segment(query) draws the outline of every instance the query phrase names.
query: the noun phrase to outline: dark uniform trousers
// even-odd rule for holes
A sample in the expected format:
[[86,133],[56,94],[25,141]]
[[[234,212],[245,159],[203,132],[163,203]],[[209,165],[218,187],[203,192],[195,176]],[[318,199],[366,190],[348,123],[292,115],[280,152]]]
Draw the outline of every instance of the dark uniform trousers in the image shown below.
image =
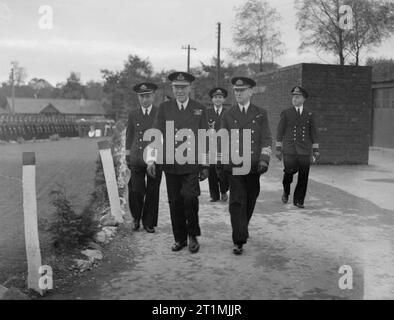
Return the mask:
[[156,227],[158,222],[158,211],[159,205],[160,185],[162,176],[162,172],[159,166],[156,169],[156,177],[152,178],[146,174],[146,164],[143,157],[144,150],[149,143],[148,141],[143,141],[143,136],[146,130],[151,129],[156,115],[157,109],[153,106],[148,116],[143,114],[141,108],[132,111],[129,116],[126,134],[126,150],[130,150],[130,166],[131,176],[128,184],[129,194],[129,204],[131,215],[135,221],[142,221],[143,227]]
[[254,210],[256,202],[260,192],[260,182],[259,184],[260,174],[256,173],[251,173],[247,175],[230,175],[230,202],[229,207],[232,229],[232,238],[234,244],[242,244],[246,243],[249,236],[248,230],[248,226]]
[[155,123],[155,128],[159,129],[163,134],[163,141],[167,141],[166,132],[166,121],[172,121],[174,125],[174,151],[176,152],[177,147],[186,142],[185,136],[183,141],[176,141],[177,132],[182,129],[190,129],[196,138],[195,154],[196,156],[195,163],[178,164],[175,160],[174,163],[166,163],[166,153],[172,151],[166,149],[166,145],[164,145],[163,170],[165,172],[168,197],[173,233],[176,242],[182,242],[187,240],[187,236],[200,236],[201,234],[198,215],[200,190],[199,181],[199,174],[202,166],[198,164],[198,145],[197,141],[198,133],[198,129],[207,129],[206,108],[196,101],[189,99],[186,109],[182,111],[179,108],[175,99],[160,104]]
[[[209,167],[209,174],[208,179],[209,185],[210,195],[212,199],[216,200],[220,199],[220,194],[226,193],[229,189],[228,174],[219,166],[212,163]],[[221,120],[223,115],[225,111],[223,107],[220,116],[216,113],[214,108],[207,109],[208,127],[217,131],[220,129]],[[218,153],[221,153],[220,147],[218,143]]]
[[313,145],[317,144],[317,131],[314,116],[309,110],[304,107],[301,115],[299,115],[294,107],[282,111],[278,126],[277,135],[277,146],[279,142],[283,150],[284,175],[282,181],[285,195],[290,195],[290,189],[294,174],[298,173],[298,179],[296,187],[294,191],[293,198],[294,203],[304,204],[304,200],[306,195],[307,189],[311,158],[311,153]]
[[181,242],[187,240],[187,236],[200,236],[201,232],[199,224],[199,219],[198,215],[199,207],[199,202],[198,197],[200,196],[199,175],[195,173],[191,174],[178,175],[169,173],[166,173],[166,180],[167,190],[170,208],[170,212],[173,232],[175,241]]
[[209,168],[209,174],[208,179],[209,185],[210,195],[212,199],[216,200],[220,199],[220,194],[222,194],[226,193],[229,189],[228,174],[224,171],[219,169],[217,165],[210,165]]
[[156,177],[152,178],[146,174],[146,168],[145,170],[140,167],[135,167],[131,166],[131,175],[128,186],[129,188],[129,202],[131,214],[135,221],[142,221],[143,226],[148,227],[156,227],[158,222],[159,194],[160,186],[162,175],[161,170],[157,168],[156,173]]
[[[246,115],[241,113],[238,105],[234,106],[225,113],[222,120],[222,127],[228,130],[235,129],[240,129],[238,152],[243,149],[242,129],[251,129],[251,169],[249,173],[244,175],[235,175],[229,172],[230,195],[229,207],[232,229],[232,237],[234,244],[242,245],[246,243],[249,235],[248,230],[248,226],[251,219],[260,190],[260,173],[257,172],[259,162],[261,158],[268,163],[272,143],[272,139],[267,112],[262,108],[250,104]],[[225,165],[225,170],[231,170],[233,166],[230,160],[230,166]]]

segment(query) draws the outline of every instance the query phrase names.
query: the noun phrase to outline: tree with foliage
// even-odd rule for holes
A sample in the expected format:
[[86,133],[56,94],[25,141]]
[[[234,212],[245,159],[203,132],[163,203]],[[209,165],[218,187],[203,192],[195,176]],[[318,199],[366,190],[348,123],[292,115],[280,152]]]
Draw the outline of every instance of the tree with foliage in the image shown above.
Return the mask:
[[77,72],[71,71],[70,75],[67,79],[66,83],[62,88],[62,97],[66,99],[80,99],[85,97],[85,93],[83,85],[82,86],[80,76]]
[[[297,20],[297,28],[301,33],[301,41],[300,50],[302,51],[308,48],[314,48],[319,52],[325,52],[335,54],[338,58],[340,66],[348,63],[356,65],[360,65],[360,55],[363,50],[367,50],[379,45],[393,33],[394,29],[394,3],[380,0],[296,0]],[[345,5],[350,6],[351,11],[346,10]]]
[[53,87],[49,82],[44,79],[34,78],[33,78],[28,82],[28,86],[32,88],[35,92],[34,96],[37,98],[51,98],[52,96],[52,91]]
[[111,102],[112,106],[111,112],[118,115],[124,114],[127,108],[138,104],[137,98],[132,89],[135,84],[144,81],[154,81],[153,68],[151,62],[147,59],[145,60],[136,55],[129,55],[127,60],[125,61],[123,69],[120,71],[100,70],[104,79],[104,84],[103,91]]
[[236,15],[234,29],[233,40],[237,49],[230,51],[230,55],[237,60],[258,63],[260,72],[264,71],[263,68],[263,63],[267,61],[272,62],[279,56],[285,52],[284,45],[280,40],[281,36],[279,29],[276,24],[280,21],[281,17],[275,9],[270,7],[267,1],[263,0],[247,0],[245,3],[236,9]]

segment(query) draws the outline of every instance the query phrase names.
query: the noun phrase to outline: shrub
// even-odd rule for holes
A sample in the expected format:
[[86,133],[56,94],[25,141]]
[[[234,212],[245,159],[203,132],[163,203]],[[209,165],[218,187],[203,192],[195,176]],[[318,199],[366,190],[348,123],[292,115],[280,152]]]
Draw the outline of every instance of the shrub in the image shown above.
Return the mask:
[[55,208],[55,221],[50,225],[49,229],[52,234],[52,244],[55,249],[62,250],[68,250],[81,247],[91,240],[94,235],[98,230],[98,222],[96,219],[95,214],[90,205],[85,208],[81,214],[77,214],[74,210],[69,200],[67,199],[65,190],[64,188],[51,191],[51,202]]

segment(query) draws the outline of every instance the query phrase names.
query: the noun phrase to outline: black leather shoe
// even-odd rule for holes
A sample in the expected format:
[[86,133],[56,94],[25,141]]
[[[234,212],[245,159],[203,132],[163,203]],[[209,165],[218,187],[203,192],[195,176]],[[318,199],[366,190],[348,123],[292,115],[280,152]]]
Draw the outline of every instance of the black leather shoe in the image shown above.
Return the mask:
[[223,193],[221,196],[221,201],[226,202],[228,200],[228,196],[227,193]]
[[154,233],[155,231],[154,227],[145,227],[143,228],[147,231],[146,232],[150,233]]
[[243,246],[238,244],[235,244],[233,249],[233,253],[236,255],[241,255],[243,252]]
[[196,237],[194,236],[190,236],[189,239],[189,250],[191,253],[195,253],[198,252],[200,246],[198,242]]
[[218,202],[220,200],[218,199],[211,199],[210,202]]
[[305,208],[303,204],[299,203],[295,203],[294,205],[299,208],[304,209]]
[[288,198],[289,196],[287,194],[283,193],[282,196],[282,201],[284,204],[288,203]]
[[176,242],[172,247],[172,251],[179,251],[183,249],[183,248],[187,246],[187,240],[186,240],[182,242]]
[[138,222],[134,222],[133,229],[135,231],[139,230],[140,226],[140,223]]

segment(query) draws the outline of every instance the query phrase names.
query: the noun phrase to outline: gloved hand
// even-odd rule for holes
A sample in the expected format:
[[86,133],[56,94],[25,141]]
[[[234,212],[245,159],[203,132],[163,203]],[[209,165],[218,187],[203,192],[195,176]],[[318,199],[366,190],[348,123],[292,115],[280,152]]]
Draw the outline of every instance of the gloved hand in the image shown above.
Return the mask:
[[263,174],[268,171],[268,166],[267,162],[263,161],[265,160],[260,160],[258,164],[258,173]]
[[126,163],[128,168],[131,169],[131,166],[130,155],[126,155]]
[[320,153],[318,149],[313,149],[313,162],[317,162],[318,161],[320,157]]
[[156,176],[156,166],[154,162],[149,162],[147,165],[147,173],[151,178],[155,178]]
[[282,161],[283,155],[282,149],[281,148],[277,148],[276,151],[276,155],[275,153],[276,158],[280,161]]
[[203,181],[208,178],[208,168],[206,168],[204,167],[201,171],[199,175],[199,180],[202,181]]

